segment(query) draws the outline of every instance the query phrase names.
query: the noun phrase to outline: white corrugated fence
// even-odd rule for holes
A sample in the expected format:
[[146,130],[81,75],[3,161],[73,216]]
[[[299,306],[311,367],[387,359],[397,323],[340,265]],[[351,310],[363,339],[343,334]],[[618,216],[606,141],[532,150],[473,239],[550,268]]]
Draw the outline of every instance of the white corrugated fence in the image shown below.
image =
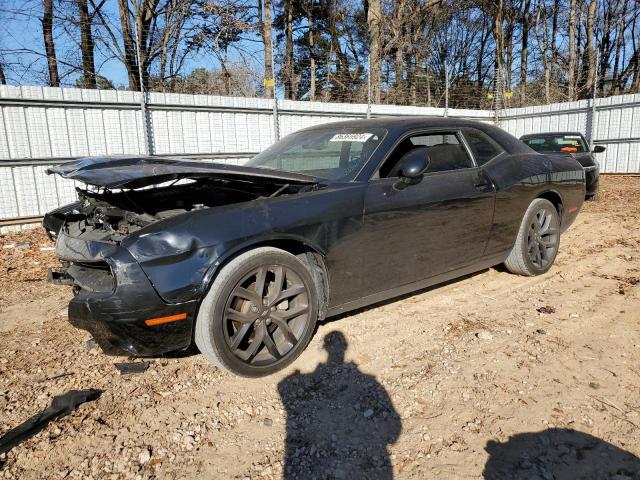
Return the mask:
[[[302,128],[322,123],[371,116],[447,116],[493,121],[495,112],[484,110],[470,110],[384,105],[349,104],[279,100],[274,110],[274,101],[267,99],[159,93],[150,93],[146,99],[146,119],[140,108],[141,98],[139,92],[61,88],[0,86],[0,221],[37,217],[58,206],[71,202],[75,197],[75,182],[45,175],[45,169],[50,165],[86,156],[121,155],[176,155],[239,164],[269,146],[275,139]],[[595,119],[591,101],[585,101],[499,111],[499,125],[516,136],[544,131],[577,130],[607,147],[607,152],[600,157],[604,172],[640,173],[640,95],[627,95],[596,100]]]
[[501,127],[518,137],[525,134],[560,131],[578,131],[584,134],[592,143],[606,146],[606,152],[597,155],[602,171],[606,173],[640,173],[640,94],[608,97],[595,100],[595,110],[591,99],[576,102],[562,103],[531,107],[509,109],[499,112],[499,122]]

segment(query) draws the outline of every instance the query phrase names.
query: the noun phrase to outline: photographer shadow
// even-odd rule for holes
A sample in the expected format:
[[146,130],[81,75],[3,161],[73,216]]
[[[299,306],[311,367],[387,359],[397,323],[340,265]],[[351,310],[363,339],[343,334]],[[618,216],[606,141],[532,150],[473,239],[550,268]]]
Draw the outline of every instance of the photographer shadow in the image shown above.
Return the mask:
[[355,363],[344,360],[348,342],[341,333],[333,331],[324,338],[324,347],[328,353],[328,360],[317,367],[312,373],[304,374],[297,371],[280,382],[278,388],[282,401],[287,413],[285,462],[283,478],[287,480],[298,479],[393,479],[393,474],[387,446],[396,442],[401,431],[401,421],[386,390],[373,376],[361,372]]
[[488,480],[518,480],[522,479],[553,480],[595,479],[618,480],[640,480],[640,459],[634,455],[594,436],[570,429],[549,429],[539,432],[524,433],[512,436],[504,443],[489,441],[485,448],[490,457],[485,466],[484,478]]

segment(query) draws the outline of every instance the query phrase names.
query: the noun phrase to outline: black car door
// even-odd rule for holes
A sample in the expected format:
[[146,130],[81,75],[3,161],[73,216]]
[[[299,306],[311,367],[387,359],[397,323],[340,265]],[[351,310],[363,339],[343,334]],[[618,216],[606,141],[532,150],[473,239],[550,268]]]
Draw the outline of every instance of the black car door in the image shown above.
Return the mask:
[[[494,204],[494,187],[474,161],[459,131],[414,132],[402,140],[382,165],[376,178],[370,180],[365,197],[364,229],[365,233],[364,287],[366,292],[375,293],[422,280],[472,263],[482,257],[491,227]],[[428,146],[430,165],[421,181],[402,190],[393,187],[397,180],[397,161],[410,149],[422,145]]]

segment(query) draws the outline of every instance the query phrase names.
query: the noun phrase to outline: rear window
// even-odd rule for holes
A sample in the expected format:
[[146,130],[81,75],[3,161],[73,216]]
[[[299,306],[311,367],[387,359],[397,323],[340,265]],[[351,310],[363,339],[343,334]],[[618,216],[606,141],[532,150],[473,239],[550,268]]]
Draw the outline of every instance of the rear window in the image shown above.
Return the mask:
[[554,152],[577,153],[584,153],[588,150],[582,136],[574,134],[570,134],[566,135],[541,135],[522,137],[523,142],[533,149],[539,152]]

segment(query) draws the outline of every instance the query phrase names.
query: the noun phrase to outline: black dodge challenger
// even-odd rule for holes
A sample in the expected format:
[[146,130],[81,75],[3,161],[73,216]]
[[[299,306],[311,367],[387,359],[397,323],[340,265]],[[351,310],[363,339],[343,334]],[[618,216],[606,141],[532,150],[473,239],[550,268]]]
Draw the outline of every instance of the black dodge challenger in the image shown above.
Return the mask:
[[48,172],[85,183],[88,188],[78,189],[79,201],[46,214],[43,227],[57,240],[56,250],[65,268],[49,274],[51,282],[73,286],[74,296],[68,309],[71,323],[90,332],[106,353],[151,356],[196,345],[212,363],[235,374],[254,377],[270,374],[291,363],[307,346],[318,320],[410,292],[502,263],[514,274],[537,275],[546,272],[555,260],[561,233],[573,223],[585,197],[585,173],[581,165],[571,157],[541,155],[495,126],[463,120],[420,118],[382,118],[326,124],[293,133],[241,166],[151,158],[85,159],[51,168]]

